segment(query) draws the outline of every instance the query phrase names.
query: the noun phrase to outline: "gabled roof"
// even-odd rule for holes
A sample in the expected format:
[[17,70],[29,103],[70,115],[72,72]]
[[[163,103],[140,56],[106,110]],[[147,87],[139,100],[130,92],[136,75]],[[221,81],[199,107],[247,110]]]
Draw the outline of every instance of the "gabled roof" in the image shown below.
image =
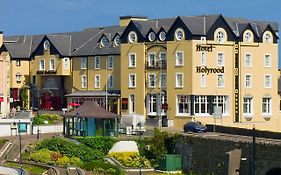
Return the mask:
[[85,101],[81,106],[71,111],[64,114],[62,115],[65,117],[75,117],[90,118],[107,119],[120,118],[121,116],[106,110],[104,108],[97,104],[97,102],[91,101]]
[[47,35],[47,37],[54,46],[58,51],[61,55],[68,56],[72,55],[71,54],[71,50],[70,52],[71,46],[70,48],[71,42],[71,35]]

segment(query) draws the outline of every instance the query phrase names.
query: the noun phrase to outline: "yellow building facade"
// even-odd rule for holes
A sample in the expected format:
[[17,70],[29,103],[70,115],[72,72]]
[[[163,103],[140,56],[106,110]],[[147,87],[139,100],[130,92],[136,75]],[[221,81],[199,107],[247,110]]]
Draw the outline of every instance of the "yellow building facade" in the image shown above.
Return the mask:
[[[238,18],[226,18],[221,15],[180,17],[161,19],[150,19],[138,16],[126,16],[120,17],[119,25],[107,27],[91,28],[84,31],[45,35],[10,37],[4,38],[4,45],[1,51],[11,57],[12,63],[12,81],[11,88],[19,88],[24,84],[18,83],[15,78],[19,74],[29,78],[30,84],[30,106],[48,110],[58,110],[74,103],[80,104],[87,100],[94,100],[109,110],[122,115],[145,115],[148,124],[164,127],[182,127],[186,122],[195,120],[203,123],[245,128],[252,128],[254,124],[257,129],[275,131],[279,131],[281,126],[278,89],[278,24],[271,22],[262,22]],[[20,68],[16,66],[19,59],[22,63]]]

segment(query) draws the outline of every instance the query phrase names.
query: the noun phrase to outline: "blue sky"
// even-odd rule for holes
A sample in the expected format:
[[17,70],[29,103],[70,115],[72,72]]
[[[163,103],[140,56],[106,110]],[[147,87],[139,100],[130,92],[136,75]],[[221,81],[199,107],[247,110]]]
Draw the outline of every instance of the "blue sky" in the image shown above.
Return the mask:
[[221,14],[226,17],[241,17],[250,19],[274,21],[281,24],[281,0],[1,0],[0,21],[0,28],[4,33],[4,35],[40,34],[64,32],[79,31],[90,27],[114,25],[118,24],[119,16],[126,15],[141,15],[150,18],[159,18],[183,16],[217,14]]

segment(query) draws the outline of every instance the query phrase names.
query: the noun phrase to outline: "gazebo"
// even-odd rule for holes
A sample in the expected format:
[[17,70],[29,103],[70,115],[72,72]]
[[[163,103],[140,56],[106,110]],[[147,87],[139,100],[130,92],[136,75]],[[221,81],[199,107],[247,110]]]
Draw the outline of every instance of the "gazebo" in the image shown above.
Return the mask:
[[102,107],[97,104],[97,102],[91,101],[85,101],[81,106],[71,111],[64,114],[63,115],[63,132],[65,136],[117,136],[118,134],[118,124],[119,120],[118,120],[121,116],[106,110]]

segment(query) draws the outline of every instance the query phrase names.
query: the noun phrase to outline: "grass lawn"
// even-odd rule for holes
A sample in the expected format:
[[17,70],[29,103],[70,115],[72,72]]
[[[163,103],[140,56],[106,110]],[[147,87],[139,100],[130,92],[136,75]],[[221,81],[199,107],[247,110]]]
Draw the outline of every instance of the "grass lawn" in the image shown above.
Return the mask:
[[[43,168],[38,166],[29,165],[27,164],[23,164],[23,169],[24,169],[29,172],[35,174],[40,174],[40,175],[48,170],[48,169]],[[19,163],[7,162],[4,165],[4,166],[9,167],[16,168],[20,168],[20,164]]]
[[2,139],[0,139],[0,149],[3,147],[6,142],[6,140]]

